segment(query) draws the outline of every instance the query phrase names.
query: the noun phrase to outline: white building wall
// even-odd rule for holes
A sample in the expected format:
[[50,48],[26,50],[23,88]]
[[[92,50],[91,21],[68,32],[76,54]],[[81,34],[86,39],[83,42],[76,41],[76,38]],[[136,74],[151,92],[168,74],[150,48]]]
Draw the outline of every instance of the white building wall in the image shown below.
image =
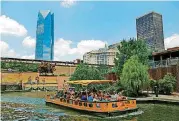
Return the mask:
[[105,64],[110,65],[114,65],[114,59],[116,56],[116,54],[118,51],[116,46],[118,45],[120,44],[115,44],[117,45],[113,47],[110,47],[110,49],[106,48],[97,50],[94,50],[90,52],[84,54],[83,59],[84,59],[84,63],[93,64],[100,64],[98,63],[102,61],[99,57],[98,59],[97,56],[104,54],[108,55],[107,56],[107,58],[103,60],[104,61],[102,62],[107,61],[107,63]]

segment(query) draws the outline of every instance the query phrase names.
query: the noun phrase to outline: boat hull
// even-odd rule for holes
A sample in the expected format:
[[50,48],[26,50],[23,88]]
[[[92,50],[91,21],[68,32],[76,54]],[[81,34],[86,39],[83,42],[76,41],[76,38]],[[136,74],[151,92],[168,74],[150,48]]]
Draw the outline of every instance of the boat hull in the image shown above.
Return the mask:
[[[83,103],[79,106],[78,104],[77,106],[73,103],[74,104],[70,104],[66,103],[69,101],[66,102],[62,101],[60,103],[59,99],[46,99],[46,105],[49,105],[62,108],[68,109],[72,110],[71,109],[79,112],[85,114],[90,114],[101,117],[115,116],[128,113],[134,112],[138,110],[137,106],[134,104],[122,105],[124,106],[119,107],[119,103],[120,104],[122,103],[116,102],[104,102],[96,103],[82,102],[79,103]],[[100,108],[95,107],[97,105],[95,104],[100,104]],[[113,106],[112,104],[116,104],[118,106],[113,108],[114,107]],[[94,105],[93,106],[93,107],[89,107],[90,104]],[[131,101],[134,102],[136,101]],[[107,107],[104,107],[105,106]]]

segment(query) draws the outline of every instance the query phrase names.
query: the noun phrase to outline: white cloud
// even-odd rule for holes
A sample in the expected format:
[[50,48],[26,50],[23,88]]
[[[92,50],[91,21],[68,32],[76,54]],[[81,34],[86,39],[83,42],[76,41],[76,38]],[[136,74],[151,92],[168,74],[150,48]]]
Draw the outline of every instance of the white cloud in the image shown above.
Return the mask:
[[72,43],[73,44],[71,40],[65,40],[62,38],[59,39],[55,41],[54,52],[55,57],[54,60],[66,60],[70,58],[71,59],[81,58],[82,59],[84,53],[88,52],[92,50],[97,50],[95,49],[103,48],[105,46],[105,42],[100,40],[81,40],[77,45],[77,47],[71,47]]
[[171,36],[166,38],[164,42],[165,44],[165,49],[169,48],[178,47],[179,47],[179,34],[174,34]]
[[0,45],[1,57],[16,57],[17,55],[14,50],[9,48],[9,46],[6,42],[2,41],[0,41]]
[[55,56],[64,56],[68,54],[69,54],[70,50],[71,52],[71,47],[70,47],[72,43],[72,41],[70,40],[64,40],[63,38],[59,38],[61,39],[56,40],[54,46],[54,52]]
[[22,25],[20,24],[16,21],[4,15],[0,16],[0,33],[3,34],[13,35],[20,36],[24,36],[28,33],[27,32],[26,28]]
[[20,58],[24,59],[35,59],[35,55],[33,54],[31,55],[25,55]]
[[74,0],[62,0],[61,2],[61,6],[66,7],[64,8],[68,8],[74,5],[76,1]]
[[105,42],[100,40],[81,40],[77,45],[77,49],[78,53],[80,53],[82,55],[87,52],[92,51],[90,50],[94,50],[105,47]]
[[6,57],[17,58],[30,59],[34,59],[35,57],[35,55],[34,54],[30,55],[25,55],[21,56],[21,55],[16,53],[13,49],[10,49],[9,45],[7,45],[9,44],[4,41],[0,41],[0,47],[1,57]]
[[27,36],[27,38],[26,36],[22,42],[22,45],[25,47],[31,48],[35,48],[36,40],[33,38],[29,36]]
[[[55,54],[54,60],[63,61],[72,61],[78,58],[82,59],[84,53],[101,48],[103,48],[105,46],[105,42],[100,40],[83,40],[79,41],[75,47],[73,45],[72,47],[73,43],[71,40],[65,40],[62,38],[60,38],[56,40],[54,46],[54,56]],[[21,53],[18,55],[14,50],[9,47],[8,43],[4,42],[5,41],[0,41],[0,46],[3,58],[4,57],[18,57],[26,59],[35,59],[35,54],[27,53],[26,50],[23,50],[24,54],[22,53]],[[36,40],[30,37],[26,37],[22,42],[23,46],[27,47],[31,47],[34,48],[34,41]],[[34,50],[33,52],[35,52]]]

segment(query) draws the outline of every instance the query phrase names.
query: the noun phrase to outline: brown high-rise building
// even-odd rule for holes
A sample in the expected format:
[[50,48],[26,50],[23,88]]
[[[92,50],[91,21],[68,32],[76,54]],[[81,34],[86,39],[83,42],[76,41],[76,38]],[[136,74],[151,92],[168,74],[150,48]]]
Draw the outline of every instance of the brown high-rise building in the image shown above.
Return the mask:
[[151,12],[149,13],[137,18],[136,21],[137,35],[137,39],[145,40],[148,46],[149,47],[154,51],[160,51],[164,50],[164,43],[163,26],[162,15],[158,13],[154,12]]

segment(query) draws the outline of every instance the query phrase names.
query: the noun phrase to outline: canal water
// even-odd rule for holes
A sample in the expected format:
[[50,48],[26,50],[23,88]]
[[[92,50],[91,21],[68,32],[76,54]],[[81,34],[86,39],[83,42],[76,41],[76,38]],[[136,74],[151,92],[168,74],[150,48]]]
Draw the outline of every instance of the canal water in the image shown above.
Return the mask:
[[179,106],[174,105],[154,104],[138,104],[139,110],[139,111],[132,113],[126,115],[126,114],[115,117],[109,118],[102,118],[93,116],[86,114],[82,114],[75,111],[57,108],[57,107],[46,106],[45,103],[44,97],[48,94],[55,93],[53,92],[47,92],[35,91],[33,92],[20,92],[2,93],[1,96],[1,120],[7,121],[11,120],[16,121],[24,120],[31,121],[59,121],[57,120],[66,121],[179,121]]

